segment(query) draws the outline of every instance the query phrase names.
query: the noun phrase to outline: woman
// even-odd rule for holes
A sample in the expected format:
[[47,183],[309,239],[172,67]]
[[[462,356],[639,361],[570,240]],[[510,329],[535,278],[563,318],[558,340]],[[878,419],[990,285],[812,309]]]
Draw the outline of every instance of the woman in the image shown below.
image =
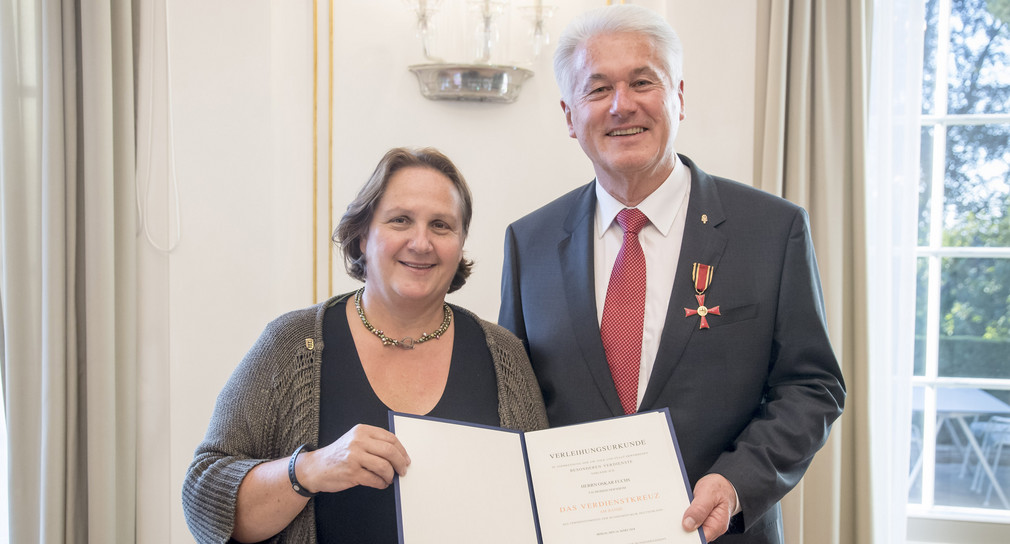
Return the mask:
[[397,542],[397,527],[391,481],[408,470],[409,454],[388,429],[388,409],[530,431],[548,426],[538,385],[521,342],[506,330],[444,300],[446,294],[463,286],[473,264],[462,256],[472,212],[471,194],[461,174],[449,159],[434,149],[411,150],[399,148],[388,151],[341,219],[333,238],[341,245],[349,275],[365,282],[362,289],[283,316],[271,323],[235,371],[219,397],[204,441],[198,447],[184,482],[183,503],[189,527],[199,541],[284,542]]

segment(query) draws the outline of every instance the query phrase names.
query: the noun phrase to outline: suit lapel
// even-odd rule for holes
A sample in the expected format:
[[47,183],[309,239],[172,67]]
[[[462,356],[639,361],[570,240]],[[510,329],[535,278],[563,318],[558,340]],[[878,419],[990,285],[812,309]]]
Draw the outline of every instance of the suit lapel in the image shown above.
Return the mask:
[[642,409],[649,409],[655,403],[680,360],[689,339],[699,329],[698,319],[685,319],[684,307],[696,307],[695,292],[692,277],[693,263],[707,264],[715,267],[715,277],[718,278],[719,262],[726,245],[726,238],[716,227],[726,219],[713,179],[684,156],[680,156],[681,161],[691,169],[691,191],[689,199],[683,240],[665,323],[656,359],[642,403]]
[[613,415],[624,415],[606,358],[600,335],[596,303],[594,269],[594,213],[596,204],[595,183],[589,183],[584,189],[565,221],[564,226],[569,235],[559,243],[558,250],[562,273],[566,279],[563,283],[576,344],[582,360],[593,378]]

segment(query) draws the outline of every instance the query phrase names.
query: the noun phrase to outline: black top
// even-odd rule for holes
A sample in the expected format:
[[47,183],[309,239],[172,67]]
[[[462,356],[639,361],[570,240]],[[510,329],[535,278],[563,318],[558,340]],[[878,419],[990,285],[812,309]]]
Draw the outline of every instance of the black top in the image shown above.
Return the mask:
[[[388,429],[388,408],[375,394],[368,381],[353,343],[345,310],[346,301],[326,309],[323,322],[324,349],[321,369],[319,439],[320,447],[332,444],[355,425],[361,423]],[[482,329],[476,321],[462,312],[454,311],[455,336],[447,382],[441,399],[427,415],[499,427],[497,384],[493,363]],[[358,486],[336,493],[321,493],[314,498],[318,543],[349,542],[378,543],[398,543],[395,508],[394,485],[382,490]],[[391,346],[386,349],[402,349]]]

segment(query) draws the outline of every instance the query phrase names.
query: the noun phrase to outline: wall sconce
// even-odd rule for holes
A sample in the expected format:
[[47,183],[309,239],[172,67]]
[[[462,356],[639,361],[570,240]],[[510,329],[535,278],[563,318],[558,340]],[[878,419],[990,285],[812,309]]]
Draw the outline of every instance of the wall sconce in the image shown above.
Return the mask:
[[[516,99],[525,80],[532,76],[533,72],[512,62],[501,64],[493,62],[500,42],[499,20],[509,6],[509,0],[466,0],[466,26],[471,31],[463,38],[473,62],[459,63],[446,62],[433,54],[436,31],[433,18],[442,6],[444,0],[405,0],[417,16],[417,33],[421,42],[423,55],[430,63],[410,65],[409,69],[417,76],[422,95],[433,100],[453,100],[484,101],[510,103]],[[527,37],[532,54],[531,63],[551,41],[545,23],[554,13],[556,6],[545,6],[541,0],[536,0],[534,4],[518,6],[518,11],[531,27]]]

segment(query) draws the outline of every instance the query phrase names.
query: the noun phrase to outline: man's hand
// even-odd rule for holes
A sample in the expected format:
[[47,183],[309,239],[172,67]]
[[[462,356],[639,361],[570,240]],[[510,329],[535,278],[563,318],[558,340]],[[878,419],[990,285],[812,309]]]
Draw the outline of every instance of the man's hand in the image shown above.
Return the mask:
[[724,477],[718,474],[708,474],[700,479],[694,487],[694,498],[684,515],[682,523],[685,531],[694,531],[702,527],[706,540],[711,541],[719,537],[727,531],[731,517],[737,507],[735,490],[731,483]]

